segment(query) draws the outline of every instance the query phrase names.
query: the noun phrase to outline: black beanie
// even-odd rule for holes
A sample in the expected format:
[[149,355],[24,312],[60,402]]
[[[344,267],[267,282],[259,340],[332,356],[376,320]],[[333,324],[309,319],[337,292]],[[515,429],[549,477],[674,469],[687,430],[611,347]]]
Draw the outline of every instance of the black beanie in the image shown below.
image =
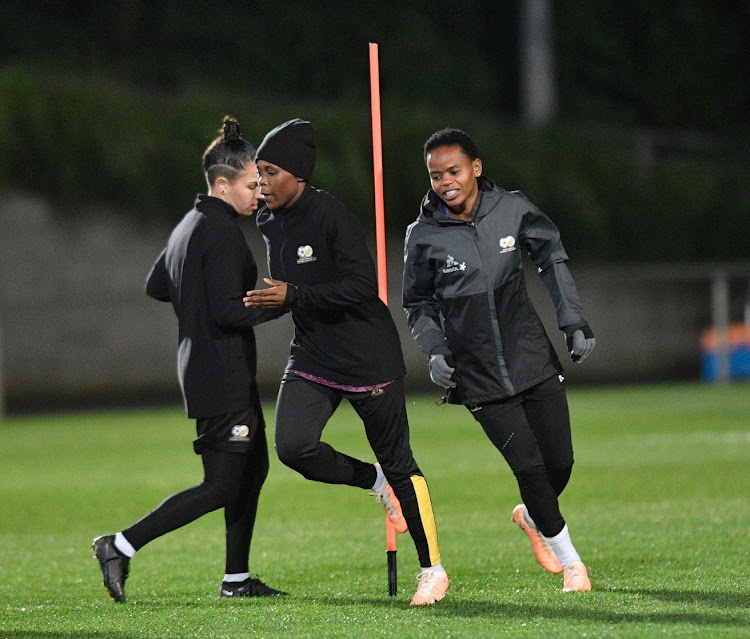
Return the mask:
[[311,177],[316,162],[316,149],[314,129],[310,122],[296,118],[283,123],[267,133],[257,150],[256,159],[265,161],[280,167],[298,177],[307,180]]

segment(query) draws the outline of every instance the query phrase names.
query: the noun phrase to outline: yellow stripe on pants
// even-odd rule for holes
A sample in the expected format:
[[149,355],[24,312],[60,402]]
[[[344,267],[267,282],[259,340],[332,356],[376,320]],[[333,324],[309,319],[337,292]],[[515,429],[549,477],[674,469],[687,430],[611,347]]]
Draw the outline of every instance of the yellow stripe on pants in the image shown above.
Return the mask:
[[431,565],[434,566],[441,562],[436,525],[428,487],[424,477],[417,475],[412,475],[410,478],[415,491],[420,515],[428,546]]

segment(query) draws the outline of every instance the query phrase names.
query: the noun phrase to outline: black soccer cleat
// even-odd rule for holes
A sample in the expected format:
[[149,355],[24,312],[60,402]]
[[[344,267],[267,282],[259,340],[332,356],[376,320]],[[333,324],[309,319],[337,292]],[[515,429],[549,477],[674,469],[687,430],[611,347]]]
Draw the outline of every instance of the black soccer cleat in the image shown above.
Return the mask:
[[114,535],[103,535],[94,539],[91,547],[100,563],[104,584],[113,600],[119,603],[126,603],[126,597],[124,587],[125,582],[128,577],[130,559],[119,552],[114,545]]
[[226,598],[237,597],[257,597],[286,596],[288,593],[274,589],[266,585],[258,578],[249,578],[241,582],[222,582],[220,590],[220,597]]

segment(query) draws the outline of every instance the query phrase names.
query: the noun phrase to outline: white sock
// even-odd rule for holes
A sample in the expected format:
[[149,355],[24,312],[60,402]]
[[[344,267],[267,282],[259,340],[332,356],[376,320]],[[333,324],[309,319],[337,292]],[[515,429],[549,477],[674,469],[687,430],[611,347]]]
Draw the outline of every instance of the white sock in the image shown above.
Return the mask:
[[543,539],[548,543],[563,566],[563,567],[574,561],[580,561],[580,557],[572,543],[569,533],[567,523],[561,532],[550,538],[542,535]]
[[438,563],[437,565],[429,567],[421,567],[421,572],[435,572],[444,573],[446,572],[441,563]]
[[115,534],[114,545],[118,551],[127,557],[132,558],[136,552],[135,548],[134,548],[121,532]]
[[537,527],[534,521],[530,516],[526,507],[524,507],[523,516],[523,518],[527,525],[528,525],[537,531]]
[[249,571],[244,573],[228,573],[224,575],[223,581],[229,583],[237,583],[242,582],[251,577]]
[[375,491],[379,491],[387,481],[385,477],[381,467],[379,464],[374,464],[377,475],[376,480],[372,488]]

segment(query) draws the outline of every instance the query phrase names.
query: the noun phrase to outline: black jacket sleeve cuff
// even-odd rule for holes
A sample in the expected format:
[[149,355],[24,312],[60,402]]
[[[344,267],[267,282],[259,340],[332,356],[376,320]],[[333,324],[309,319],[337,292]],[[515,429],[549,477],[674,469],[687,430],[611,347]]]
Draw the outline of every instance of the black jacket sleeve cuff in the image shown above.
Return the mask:
[[448,346],[444,344],[436,346],[430,353],[430,356],[441,354],[446,357],[452,356],[452,352]]
[[296,300],[298,295],[297,287],[293,284],[287,283],[287,287],[286,296],[284,301],[283,308],[288,308],[292,306]]

